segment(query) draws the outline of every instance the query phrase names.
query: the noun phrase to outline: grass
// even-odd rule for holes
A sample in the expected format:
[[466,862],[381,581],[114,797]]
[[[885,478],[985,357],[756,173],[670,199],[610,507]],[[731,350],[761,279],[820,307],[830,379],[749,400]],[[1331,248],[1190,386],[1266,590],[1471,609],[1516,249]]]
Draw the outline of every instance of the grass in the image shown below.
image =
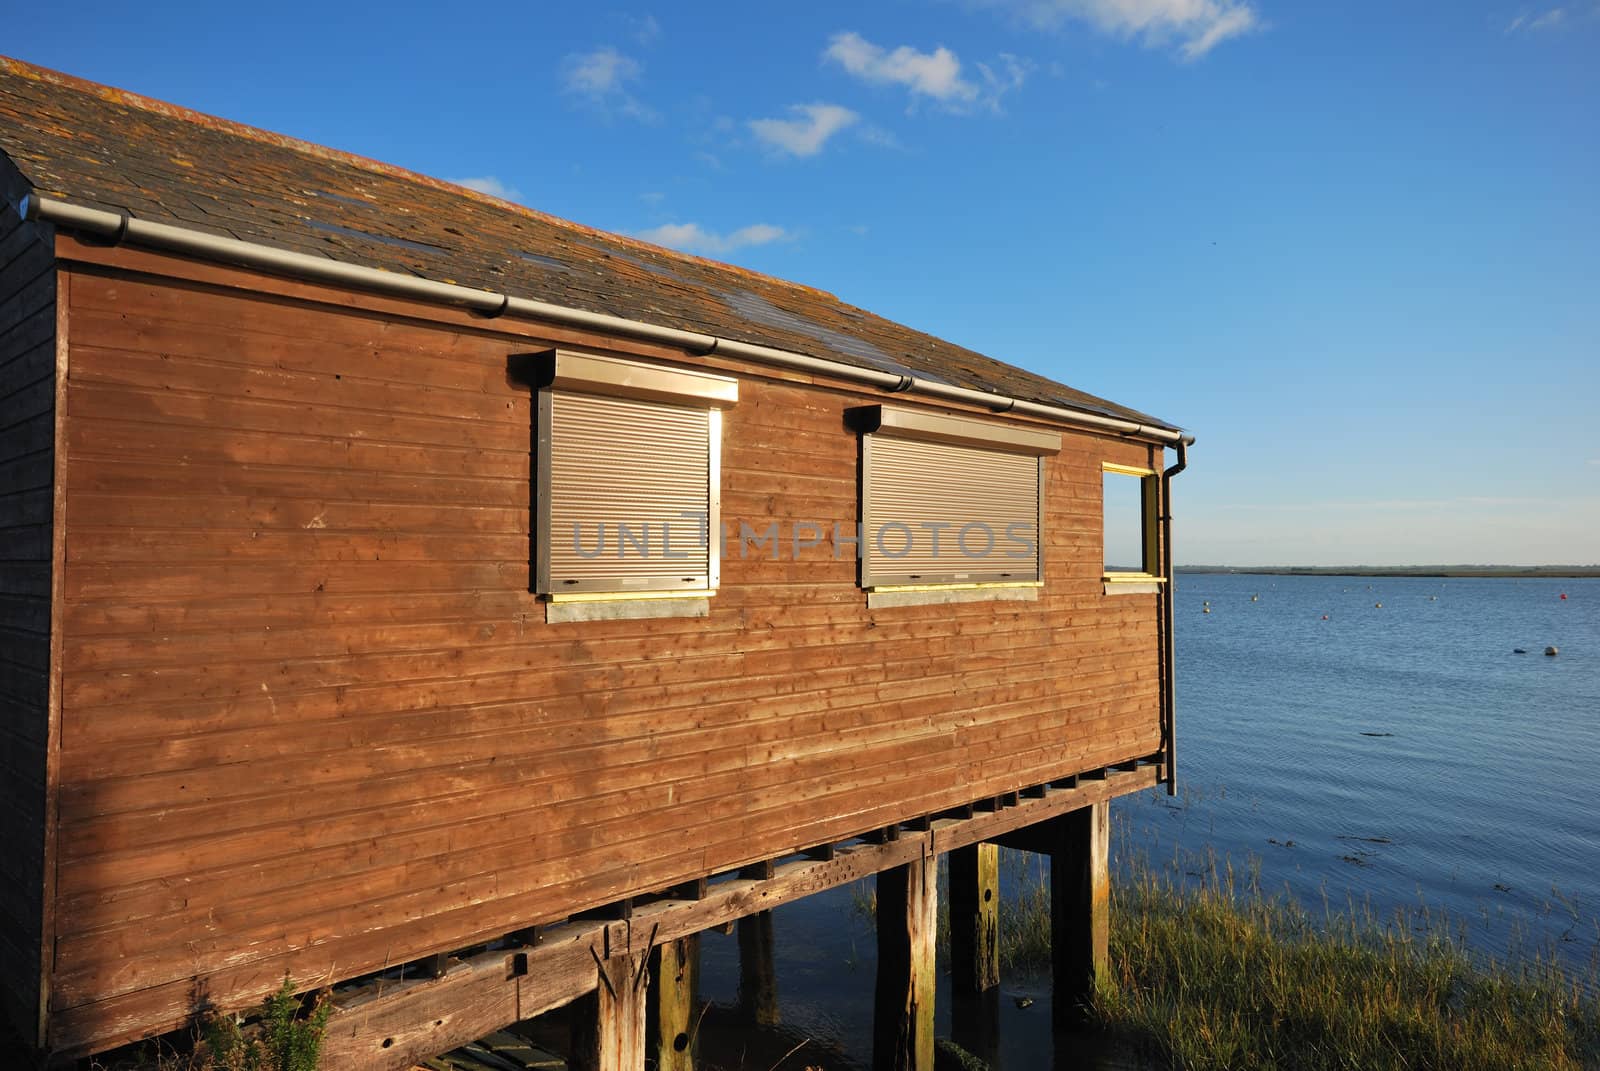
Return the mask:
[[[1131,1042],[1152,1067],[1202,1070],[1251,1068],[1309,1071],[1475,1071],[1600,1069],[1600,963],[1575,973],[1547,949],[1519,948],[1496,960],[1474,950],[1451,920],[1418,908],[1385,919],[1355,902],[1309,910],[1288,896],[1263,893],[1253,869],[1237,876],[1230,864],[1210,854],[1159,866],[1135,854],[1113,880],[1110,971],[1092,1010],[1092,1019],[1105,1034]],[[1050,961],[1050,897],[1047,861],[1040,857],[1003,850],[1000,928],[1002,969],[1012,976],[1048,972]],[[874,900],[867,883],[853,894],[853,908],[871,918]],[[941,955],[949,924],[941,894]]]
[[[1434,1068],[1452,1071],[1600,1068],[1600,970],[1575,974],[1547,950],[1529,949],[1495,961],[1469,949],[1463,932],[1422,909],[1383,920],[1358,904],[1312,912],[1288,897],[1265,895],[1250,873],[1237,880],[1232,867],[1213,858],[1196,870],[1191,859],[1162,869],[1138,858],[1113,883],[1110,977],[1096,996],[1093,1019],[1108,1034],[1132,1040],[1154,1066],[1186,1069],[1279,1068],[1337,1071]],[[1011,881],[1001,916],[1002,953],[1011,968],[1046,970],[1049,962],[1049,890],[1046,870],[1022,862],[1021,882]]]

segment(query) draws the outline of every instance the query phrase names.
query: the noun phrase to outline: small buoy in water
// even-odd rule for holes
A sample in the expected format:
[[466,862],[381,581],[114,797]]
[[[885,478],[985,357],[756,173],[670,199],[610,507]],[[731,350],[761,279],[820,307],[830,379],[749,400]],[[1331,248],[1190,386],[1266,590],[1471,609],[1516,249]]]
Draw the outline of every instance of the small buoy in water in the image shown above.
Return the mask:
[[1380,602],[1376,602],[1378,603],[1375,603],[1375,608],[1380,608],[1380,610],[1383,606],[1384,605]]
[[1568,598],[1567,594],[1563,592],[1559,594],[1559,599],[1564,601]]
[[1321,616],[1321,620],[1325,621],[1329,620],[1329,615],[1325,614]]
[[1430,596],[1429,599],[1431,601],[1437,601],[1437,596]]
[[1513,649],[1513,653],[1520,654],[1525,654],[1528,652],[1524,649],[1520,648]]
[[1259,595],[1254,593],[1251,597],[1251,602],[1255,602],[1259,601]]
[[1547,656],[1556,656],[1558,653],[1558,648],[1552,645],[1545,648],[1544,654]]
[[1212,612],[1210,606],[1204,606],[1202,612],[1205,614],[1209,614]]

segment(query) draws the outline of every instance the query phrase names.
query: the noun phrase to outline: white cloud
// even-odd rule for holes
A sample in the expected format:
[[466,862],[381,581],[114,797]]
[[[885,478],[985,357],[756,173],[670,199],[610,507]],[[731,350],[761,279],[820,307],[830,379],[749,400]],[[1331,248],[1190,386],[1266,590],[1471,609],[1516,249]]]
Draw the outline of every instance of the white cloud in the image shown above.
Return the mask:
[[889,51],[854,32],[843,32],[833,36],[823,54],[823,61],[836,63],[852,75],[870,84],[902,86],[910,93],[914,102],[919,98],[928,98],[953,111],[966,111],[979,104],[997,110],[1000,96],[1022,85],[1031,68],[1030,64],[1010,54],[1002,54],[995,65],[976,64],[982,83],[963,76],[962,64],[956,53],[941,45],[930,52],[921,52],[906,44]]
[[1108,35],[1125,39],[1140,39],[1147,47],[1163,47],[1176,40],[1180,52],[1187,61],[1199,59],[1220,43],[1261,28],[1262,22],[1253,4],[1245,0],[979,0],[987,6],[999,5],[1014,11],[1038,27],[1053,29],[1069,21],[1083,22]]
[[450,183],[481,193],[508,201],[520,201],[522,194],[517,188],[508,185],[496,176],[488,175],[487,176],[447,179]]
[[941,45],[929,53],[919,52],[909,46],[901,46],[890,52],[851,31],[834,35],[824,53],[824,59],[836,62],[851,74],[871,84],[903,85],[914,95],[922,95],[943,102],[973,101],[978,93],[977,85],[961,77],[961,62],[955,54]]
[[858,114],[840,105],[820,103],[796,105],[789,109],[793,117],[788,119],[770,118],[751,120],[746,125],[759,139],[778,151],[800,157],[816,155],[833,135],[857,122],[860,118]]
[[1536,14],[1522,13],[1511,20],[1504,33],[1511,34],[1521,31],[1530,32],[1557,28],[1567,20],[1569,13],[1567,8],[1558,6]]
[[667,224],[636,233],[636,237],[646,241],[691,253],[725,254],[744,248],[793,239],[793,235],[783,227],[764,223],[748,225],[726,234],[709,231],[695,223]]
[[998,110],[1001,97],[1012,90],[1021,88],[1033,68],[1032,63],[1008,53],[1001,53],[995,66],[982,63],[976,64],[986,86],[982,101],[991,109]]
[[627,87],[642,75],[642,67],[637,61],[608,45],[589,52],[567,56],[563,66],[563,87],[565,92],[583,100],[596,109],[609,114],[613,112],[644,121],[654,120],[654,113],[632,96]]
[[610,47],[602,47],[591,52],[569,56],[566,73],[566,88],[573,93],[599,97],[621,90],[625,83],[637,79],[641,71],[640,64]]

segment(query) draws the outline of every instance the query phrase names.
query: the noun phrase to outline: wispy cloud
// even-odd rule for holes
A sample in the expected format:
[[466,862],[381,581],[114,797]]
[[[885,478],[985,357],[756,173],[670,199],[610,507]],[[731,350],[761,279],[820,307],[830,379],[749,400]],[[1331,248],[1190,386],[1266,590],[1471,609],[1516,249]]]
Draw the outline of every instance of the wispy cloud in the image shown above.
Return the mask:
[[767,118],[751,120],[746,125],[756,137],[776,151],[798,157],[815,156],[833,135],[857,122],[860,118],[858,114],[842,106],[818,102],[810,104],[791,106],[791,118]]
[[642,16],[623,16],[635,42],[642,46],[652,45],[661,36],[662,28],[659,22],[653,15],[646,14]]
[[943,102],[973,100],[977,94],[977,86],[961,77],[961,64],[955,53],[942,46],[926,54],[907,45],[888,51],[851,31],[834,35],[824,53],[824,59],[837,63],[854,76],[872,84],[905,86],[913,95],[921,95]]
[[[1509,35],[1521,32],[1534,32],[1556,29],[1566,24],[1575,13],[1573,8],[1565,6],[1558,6],[1537,12],[1524,12],[1511,19],[1504,32]],[[1597,5],[1593,13],[1600,13],[1600,5]]]
[[1588,459],[1586,463],[1591,466],[1595,466],[1600,467],[1600,457]]
[[477,177],[453,178],[445,180],[457,185],[481,193],[508,201],[520,201],[522,195],[520,190],[503,182],[500,178],[491,175]]
[[765,223],[752,224],[725,234],[720,234],[706,229],[696,223],[675,223],[660,226],[636,233],[636,237],[657,244],[691,253],[723,255],[745,248],[793,239],[794,235],[783,227]]
[[628,87],[640,78],[643,69],[637,61],[608,45],[586,53],[567,55],[563,65],[563,88],[565,92],[604,114],[618,114],[646,122],[655,120],[655,113],[636,99]]
[[998,109],[1000,97],[1023,84],[1032,66],[1011,54],[1002,54],[995,66],[978,63],[979,81],[964,77],[961,60],[953,51],[941,45],[926,53],[907,45],[901,45],[891,50],[867,40],[857,33],[850,31],[834,34],[823,53],[823,60],[838,65],[851,75],[869,84],[905,87],[915,104],[919,99],[928,99],[952,111],[967,111],[978,105]]
[[1174,43],[1184,60],[1195,61],[1223,42],[1260,29],[1263,23],[1253,4],[1245,0],[975,0],[981,6],[998,6],[1012,11],[1039,28],[1055,29],[1068,22],[1084,22],[1101,33],[1126,40],[1136,39],[1148,47],[1166,47]]

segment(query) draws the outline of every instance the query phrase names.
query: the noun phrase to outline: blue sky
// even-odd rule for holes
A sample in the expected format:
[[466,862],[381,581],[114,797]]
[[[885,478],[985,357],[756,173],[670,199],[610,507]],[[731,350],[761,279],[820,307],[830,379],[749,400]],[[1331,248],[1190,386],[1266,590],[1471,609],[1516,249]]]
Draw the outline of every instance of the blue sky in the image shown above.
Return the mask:
[[860,4],[615,5],[600,3],[342,8],[285,3],[249,12],[216,5],[62,5],[47,18],[7,20],[0,51],[114,85],[488,189],[565,218],[670,244],[826,289],[864,307],[1189,427],[1200,439],[1178,489],[1180,563],[1600,563],[1600,3],[1291,3],[1274,0],[962,0]]

